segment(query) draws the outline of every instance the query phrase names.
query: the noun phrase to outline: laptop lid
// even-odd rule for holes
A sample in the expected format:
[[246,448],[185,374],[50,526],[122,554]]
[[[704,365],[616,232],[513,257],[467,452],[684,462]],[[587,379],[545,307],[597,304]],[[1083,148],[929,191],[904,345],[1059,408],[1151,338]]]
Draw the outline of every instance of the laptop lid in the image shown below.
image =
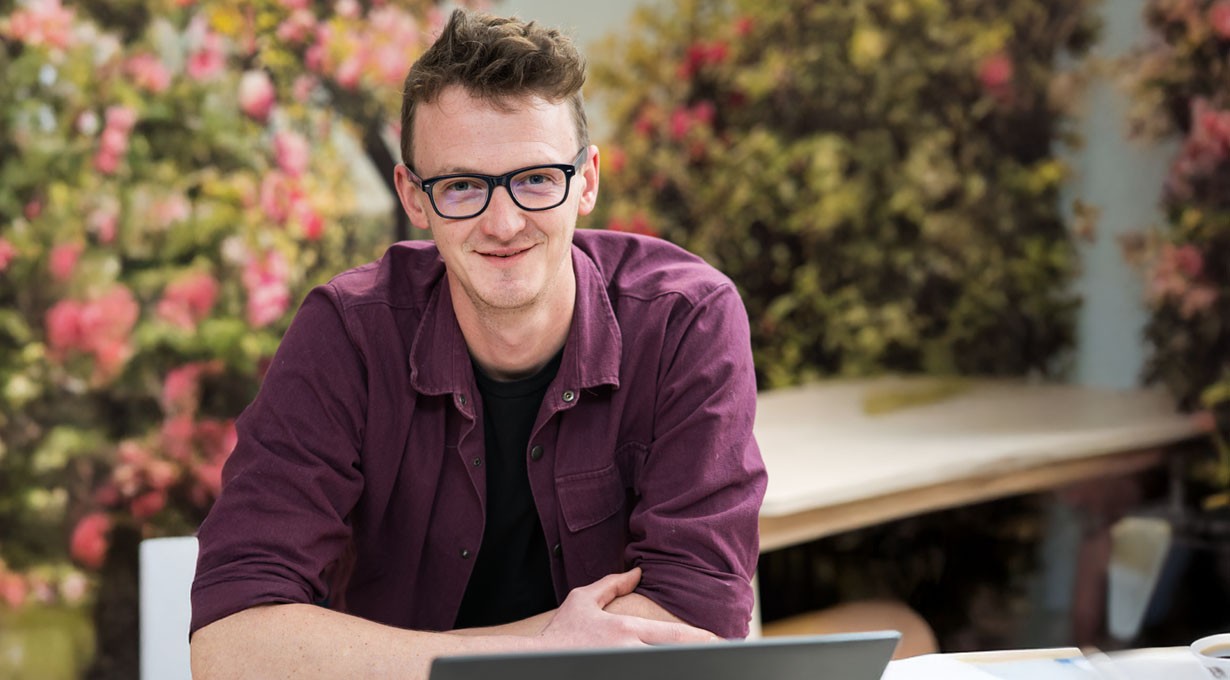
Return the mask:
[[678,680],[682,678],[704,678],[708,680],[879,680],[901,636],[896,630],[838,635],[779,637],[754,640],[620,649],[574,650],[437,658],[432,665],[429,680]]

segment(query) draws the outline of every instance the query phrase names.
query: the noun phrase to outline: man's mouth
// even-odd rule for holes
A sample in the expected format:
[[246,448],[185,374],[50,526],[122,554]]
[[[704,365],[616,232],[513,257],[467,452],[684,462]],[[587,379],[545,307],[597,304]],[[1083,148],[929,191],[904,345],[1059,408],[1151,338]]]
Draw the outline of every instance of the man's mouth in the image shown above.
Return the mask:
[[502,259],[516,256],[528,251],[529,247],[524,249],[496,251],[483,253],[483,256],[500,258]]

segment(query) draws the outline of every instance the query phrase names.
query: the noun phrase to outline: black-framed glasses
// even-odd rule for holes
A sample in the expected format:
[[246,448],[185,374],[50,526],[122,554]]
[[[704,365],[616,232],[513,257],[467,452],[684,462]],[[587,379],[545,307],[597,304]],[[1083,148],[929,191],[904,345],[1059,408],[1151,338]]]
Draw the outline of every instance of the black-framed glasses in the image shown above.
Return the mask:
[[588,147],[581,149],[571,164],[548,164],[526,167],[499,176],[465,173],[444,175],[423,179],[407,168],[411,181],[427,194],[436,213],[446,219],[466,219],[474,217],[486,210],[496,187],[504,186],[515,204],[525,211],[546,211],[562,205],[567,199],[571,178],[579,172],[587,157]]

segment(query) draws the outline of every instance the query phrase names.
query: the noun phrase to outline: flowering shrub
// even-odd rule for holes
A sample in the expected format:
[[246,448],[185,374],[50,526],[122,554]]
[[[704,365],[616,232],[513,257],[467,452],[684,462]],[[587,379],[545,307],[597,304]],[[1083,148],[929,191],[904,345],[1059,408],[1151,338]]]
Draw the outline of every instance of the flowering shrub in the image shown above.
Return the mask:
[[235,441],[234,418],[254,395],[264,368],[306,288],[378,254],[391,235],[388,218],[357,205],[351,171],[356,154],[366,154],[391,183],[393,156],[384,140],[397,116],[401,78],[442,18],[427,1],[310,3],[305,0],[157,0],[153,2],[30,0],[0,3],[0,332],[0,585],[0,607],[87,596],[95,571],[117,559],[135,565],[135,551],[116,556],[108,549],[117,531],[149,536],[192,533],[218,492],[222,465]]
[[[1209,480],[1222,489],[1230,488],[1230,450],[1216,427],[1230,417],[1230,0],[1150,0],[1145,7],[1145,20],[1154,31],[1154,42],[1134,56],[1129,65],[1129,81],[1135,96],[1133,123],[1135,133],[1153,137],[1177,134],[1183,139],[1160,194],[1168,224],[1148,238],[1129,243],[1128,257],[1142,267],[1146,276],[1146,294],[1152,313],[1145,333],[1151,348],[1145,378],[1165,384],[1187,408],[1207,408],[1221,457]],[[1222,493],[1220,503],[1230,502],[1230,495]]]
[[742,292],[751,319],[755,358],[762,386],[784,385],[820,375],[907,371],[1013,374],[1053,371],[1072,341],[1075,300],[1068,291],[1076,254],[1058,207],[1058,187],[1066,172],[1051,150],[1065,138],[1061,113],[1076,78],[1055,73],[1055,60],[1063,49],[1080,55],[1094,36],[1088,0],[1017,0],[1011,3],[875,0],[857,3],[808,1],[687,0],[660,10],[646,10],[591,70],[599,93],[611,100],[617,145],[604,147],[604,197],[595,224],[619,230],[662,235],[700,254],[732,277]]

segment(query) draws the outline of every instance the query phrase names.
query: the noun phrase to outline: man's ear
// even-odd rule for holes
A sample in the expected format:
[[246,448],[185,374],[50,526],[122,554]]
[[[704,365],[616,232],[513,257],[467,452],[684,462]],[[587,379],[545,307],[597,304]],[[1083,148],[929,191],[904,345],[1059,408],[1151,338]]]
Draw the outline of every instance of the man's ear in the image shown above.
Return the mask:
[[592,212],[596,204],[599,184],[599,148],[595,145],[590,145],[588,149],[588,159],[581,169],[580,176],[584,181],[584,187],[581,193],[578,209],[579,215],[587,215]]
[[403,208],[407,214],[411,223],[416,227],[422,229],[429,229],[429,224],[424,203],[429,199],[411,179],[409,169],[403,164],[398,164],[395,168],[395,185],[398,196]]

